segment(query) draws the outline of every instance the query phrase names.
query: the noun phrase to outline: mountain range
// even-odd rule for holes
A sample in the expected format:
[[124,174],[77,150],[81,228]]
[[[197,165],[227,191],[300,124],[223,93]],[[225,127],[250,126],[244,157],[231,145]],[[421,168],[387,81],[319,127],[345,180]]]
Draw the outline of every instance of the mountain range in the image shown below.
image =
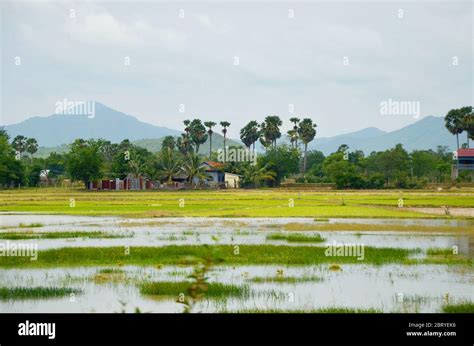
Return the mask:
[[[12,139],[17,135],[36,138],[40,146],[36,157],[47,156],[51,151],[62,152],[67,151],[69,143],[78,138],[101,138],[115,142],[119,142],[126,138],[138,145],[153,151],[159,150],[164,136],[179,136],[182,131],[154,125],[143,122],[133,116],[117,111],[95,101],[95,113],[93,117],[82,114],[54,114],[44,117],[33,117],[19,123],[4,127]],[[350,150],[362,150],[365,154],[394,147],[397,143],[401,143],[408,151],[426,149],[436,150],[438,145],[447,146],[450,150],[454,150],[456,146],[456,138],[447,131],[442,117],[427,116],[412,124],[395,131],[388,132],[372,127],[353,132],[330,137],[317,137],[307,146],[312,150],[320,150],[326,155],[336,151],[341,144],[349,145]],[[213,148],[223,147],[223,137],[216,131],[213,137]],[[207,153],[210,143],[206,142],[200,147],[200,152]],[[228,139],[228,145],[239,145],[241,141]],[[460,140],[464,141],[462,134]]]
[[[388,132],[372,127],[367,128],[354,132],[331,137],[317,138],[307,146],[311,149],[316,149],[321,151],[326,155],[336,151],[340,144],[345,144],[349,146],[350,150],[361,150],[366,154],[375,151],[385,150],[394,147],[397,143],[402,143],[404,148],[410,152],[414,150],[431,149],[436,150],[438,145],[446,146],[451,150],[456,149],[456,137],[450,134],[445,127],[443,117],[427,116],[414,123],[394,131]],[[460,143],[465,142],[465,137],[463,133],[460,137]]]

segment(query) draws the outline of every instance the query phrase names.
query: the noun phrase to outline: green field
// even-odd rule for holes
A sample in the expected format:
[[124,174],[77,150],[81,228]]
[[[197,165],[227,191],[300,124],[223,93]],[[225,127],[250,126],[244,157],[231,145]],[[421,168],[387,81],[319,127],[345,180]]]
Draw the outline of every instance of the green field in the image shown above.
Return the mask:
[[[442,218],[451,216],[443,214],[432,214],[422,213],[411,208],[443,208],[447,205],[451,208],[474,208],[474,192],[468,190],[446,191],[400,191],[388,190],[356,191],[296,191],[277,189],[245,190],[179,191],[99,191],[92,192],[78,189],[42,188],[36,189],[6,190],[0,192],[0,212],[27,212],[53,214],[92,215],[117,215],[127,217],[172,217],[185,216],[208,217],[342,217],[369,218]],[[399,198],[403,198],[403,208],[398,207]],[[291,199],[295,204],[291,208]]]

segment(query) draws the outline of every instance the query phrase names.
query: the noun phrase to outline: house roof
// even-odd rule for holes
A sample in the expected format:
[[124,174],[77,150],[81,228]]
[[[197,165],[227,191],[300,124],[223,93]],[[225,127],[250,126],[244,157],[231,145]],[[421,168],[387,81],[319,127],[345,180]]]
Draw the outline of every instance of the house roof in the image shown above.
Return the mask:
[[458,149],[457,152],[458,157],[474,157],[474,148],[465,148],[461,149]]
[[207,169],[209,170],[213,170],[220,169],[224,167],[224,164],[219,162],[210,161],[206,161],[201,164],[202,165],[207,165],[207,166],[212,169]]

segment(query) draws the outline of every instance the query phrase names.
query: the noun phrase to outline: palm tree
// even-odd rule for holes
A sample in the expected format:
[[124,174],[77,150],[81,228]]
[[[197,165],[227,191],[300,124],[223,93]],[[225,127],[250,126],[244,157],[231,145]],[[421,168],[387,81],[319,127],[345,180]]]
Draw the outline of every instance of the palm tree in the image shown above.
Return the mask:
[[250,186],[255,187],[259,185],[262,181],[269,180],[275,180],[276,176],[276,173],[272,171],[267,169],[267,167],[259,167],[256,165],[247,165],[242,172],[242,181],[245,186]]
[[463,107],[459,109],[460,116],[462,119],[462,125],[463,131],[467,131],[466,132],[467,147],[469,148],[469,139],[471,136],[473,129],[473,125],[474,127],[473,121],[474,115],[472,106],[466,106],[468,107]]
[[160,152],[158,156],[157,170],[159,174],[166,178],[168,183],[171,183],[173,176],[179,173],[181,169],[181,163],[178,157],[172,149],[168,147],[164,147]]
[[273,115],[274,116],[267,116],[261,126],[262,130],[262,133],[265,138],[265,142],[269,142],[273,145],[274,149],[276,146],[276,140],[281,137],[281,133],[279,128],[282,124],[282,123],[281,119],[277,116]]
[[295,148],[297,148],[298,144],[298,124],[300,121],[300,119],[296,117],[293,117],[289,119],[291,123],[292,122],[294,124],[293,129],[295,133]]
[[192,183],[193,179],[196,178],[200,181],[204,180],[208,177],[205,173],[205,167],[201,165],[201,160],[198,154],[193,153],[189,153],[186,158],[187,159],[183,162],[182,171],[185,172],[188,176],[188,183]]
[[253,145],[253,150],[255,150],[255,142],[259,139],[260,135],[259,125],[257,121],[250,121],[245,127],[241,129],[240,134],[240,138],[245,145],[249,148]]
[[189,128],[189,133],[192,141],[195,145],[196,150],[194,151],[197,153],[199,152],[199,148],[201,144],[205,143],[207,139],[208,135],[206,134],[206,130],[200,119],[195,119],[190,123]]
[[141,189],[139,179],[143,176],[143,172],[146,170],[147,166],[142,157],[137,154],[135,150],[133,150],[131,154],[131,158],[128,162],[128,171],[134,180],[134,184],[139,184],[135,187],[139,189]]
[[26,142],[27,138],[21,135],[18,135],[13,139],[12,144],[12,145],[16,150],[19,154],[21,159],[21,155],[26,149]]
[[212,153],[212,136],[214,132],[213,132],[212,128],[216,125],[217,125],[215,122],[211,121],[206,121],[208,122],[204,122],[204,125],[209,128],[207,132],[209,136],[210,145],[209,154],[209,158],[211,157]]
[[293,148],[296,148],[296,144],[298,136],[297,134],[297,130],[292,129],[288,131],[287,130],[287,135],[290,140],[292,149]]
[[298,133],[300,138],[304,145],[304,149],[303,172],[303,177],[304,179],[306,169],[307,159],[307,149],[308,143],[312,141],[315,137],[316,133],[316,129],[317,125],[313,123],[312,119],[308,118],[304,118],[299,124]]
[[457,143],[457,147],[459,150],[459,134],[463,132],[463,119],[462,115],[459,110],[460,109],[453,109],[449,111],[445,117],[445,126],[451,134],[456,135]]
[[25,145],[26,151],[27,152],[31,155],[31,161],[33,160],[33,156],[35,152],[36,153],[38,149],[38,144],[36,139],[34,138],[28,138],[26,141]]
[[163,140],[161,145],[162,149],[162,150],[166,148],[171,148],[169,149],[174,150],[176,146],[176,142],[174,137],[172,136],[165,136]]
[[226,138],[227,131],[227,127],[231,126],[229,125],[231,124],[227,121],[221,121],[220,124],[223,127],[222,132],[224,136],[224,164],[226,160],[226,144],[227,136]]

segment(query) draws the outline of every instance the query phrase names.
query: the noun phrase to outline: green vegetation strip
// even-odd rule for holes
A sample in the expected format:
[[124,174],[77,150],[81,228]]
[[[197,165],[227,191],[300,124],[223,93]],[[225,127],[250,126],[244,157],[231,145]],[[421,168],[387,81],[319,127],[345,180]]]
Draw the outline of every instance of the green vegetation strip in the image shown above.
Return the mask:
[[6,287],[0,287],[0,300],[12,300],[35,299],[55,298],[58,297],[67,296],[72,293],[77,294],[81,293],[81,291],[76,289],[69,288],[47,287],[16,287],[12,288]]
[[[174,296],[176,297],[181,294],[186,294],[188,289],[192,283],[187,281],[181,281],[179,282],[152,282],[140,284],[140,293],[145,295],[162,296]],[[248,286],[238,286],[219,283],[208,283],[207,288],[206,297],[239,297],[241,298],[250,296],[250,290]]]
[[301,242],[316,243],[323,242],[326,240],[322,236],[318,234],[313,235],[295,234],[291,234],[276,233],[268,235],[267,234],[266,240],[283,240],[289,242]]
[[158,264],[191,265],[198,263],[199,259],[207,257],[211,252],[218,253],[224,264],[241,265],[258,265],[273,264],[304,265],[324,263],[382,264],[393,263],[404,263],[417,264],[416,260],[408,259],[409,255],[421,251],[396,248],[383,248],[365,247],[364,260],[357,260],[357,256],[326,256],[325,247],[303,246],[249,245],[240,245],[238,254],[234,245],[217,245],[213,246],[193,245],[186,245],[180,246],[173,245],[161,247],[131,247],[129,255],[123,247],[82,247],[51,249],[39,251],[37,260],[32,260],[28,257],[12,256],[0,256],[0,268],[19,267],[60,267],[126,265],[154,265]]
[[[456,226],[444,225],[440,226],[436,225],[424,225],[414,224],[410,225],[398,224],[379,224],[357,223],[336,223],[318,224],[290,222],[281,227],[286,231],[386,231],[390,232],[394,231],[401,232],[405,231],[408,232],[449,233],[474,233],[474,226]],[[279,225],[269,224],[266,228],[276,228],[280,227]]]
[[18,240],[29,239],[50,239],[73,238],[123,238],[130,237],[134,234],[130,233],[110,233],[99,231],[88,232],[86,231],[77,231],[69,232],[64,232],[0,232],[0,239]]
[[443,312],[448,313],[474,313],[474,302],[461,302],[463,303],[453,304],[448,304],[443,306],[442,308]]
[[359,309],[340,307],[329,307],[325,308],[304,310],[294,310],[272,309],[267,310],[259,309],[253,309],[234,311],[220,311],[223,313],[273,313],[271,314],[278,313],[282,314],[299,313],[297,314],[304,313],[351,313],[349,314],[358,313],[382,313],[383,311],[376,309],[371,308],[367,309]]
[[[404,208],[398,208],[398,201],[401,196],[399,190],[343,191],[292,191],[278,189],[267,189],[255,190],[237,189],[233,191],[226,190],[194,191],[106,191],[94,192],[74,189],[46,188],[44,189],[16,189],[0,191],[0,211],[11,212],[24,212],[56,214],[93,215],[113,215],[135,217],[167,217],[171,216],[224,217],[308,217],[322,219],[332,217],[386,218],[452,218],[444,213],[444,206],[455,208],[474,208],[473,191],[467,190],[435,192],[431,191],[401,191],[404,202]],[[425,207],[439,208],[442,213],[426,214],[408,208]],[[187,202],[184,208],[179,207],[179,201],[182,197]],[[294,199],[295,203],[294,207],[288,207],[288,198]],[[71,197],[75,198],[75,207],[71,209],[69,202]]]
[[254,277],[248,280],[251,282],[256,283],[293,283],[314,282],[320,282],[324,280],[321,277],[313,276],[291,277],[279,276],[276,276],[272,277]]

